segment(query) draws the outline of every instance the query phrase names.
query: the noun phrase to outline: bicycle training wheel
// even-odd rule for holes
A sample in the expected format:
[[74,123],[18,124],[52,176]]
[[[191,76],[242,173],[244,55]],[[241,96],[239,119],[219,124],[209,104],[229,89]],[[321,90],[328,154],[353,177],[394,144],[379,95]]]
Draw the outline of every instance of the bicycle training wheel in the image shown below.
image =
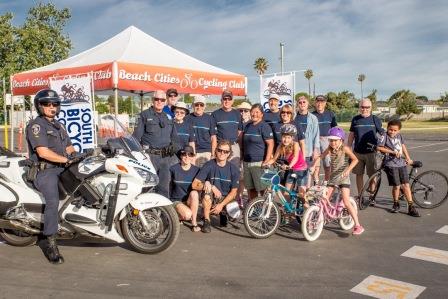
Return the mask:
[[246,206],[244,213],[244,224],[248,232],[252,237],[260,239],[263,238],[267,238],[273,234],[277,229],[279,227],[281,215],[280,214],[280,210],[276,203],[272,202],[269,209],[269,201],[262,197],[257,197]]
[[369,178],[364,185],[360,193],[360,195],[358,199],[358,205],[360,210],[364,210],[365,209],[369,206],[371,202],[375,200],[381,184],[381,179],[382,175],[381,170],[380,170],[376,172],[371,176]]
[[322,232],[324,223],[322,212],[319,206],[312,205],[306,210],[302,219],[301,229],[304,236],[306,240],[310,241],[314,241],[319,238]]
[[412,193],[414,201],[419,207],[426,209],[431,209],[440,206],[448,197],[448,179],[446,175],[438,171],[430,170],[431,171],[426,171],[418,175],[412,183],[411,188]]

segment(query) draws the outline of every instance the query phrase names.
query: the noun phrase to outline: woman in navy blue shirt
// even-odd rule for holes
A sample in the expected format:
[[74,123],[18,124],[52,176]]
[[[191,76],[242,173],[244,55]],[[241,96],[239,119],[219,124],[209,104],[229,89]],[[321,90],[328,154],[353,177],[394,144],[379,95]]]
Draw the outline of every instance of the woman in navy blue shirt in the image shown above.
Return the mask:
[[174,105],[172,109],[174,114],[174,124],[176,128],[178,139],[180,149],[188,145],[195,149],[195,135],[192,124],[186,120],[185,122],[185,117],[189,114],[189,110],[184,102],[177,102],[175,106]]
[[188,221],[191,220],[192,228],[191,228],[193,232],[198,232],[200,229],[197,224],[197,215],[199,203],[199,196],[198,192],[192,189],[192,183],[199,171],[199,167],[192,164],[195,156],[194,148],[190,146],[186,146],[177,153],[177,156],[181,162],[170,167],[170,174],[171,178],[170,183],[170,197],[177,212],[180,220],[184,220]]
[[265,189],[261,184],[260,178],[263,173],[262,164],[267,162],[272,157],[274,145],[272,128],[267,123],[263,121],[263,107],[259,104],[254,104],[251,108],[251,117],[252,121],[248,123],[243,132],[241,139],[242,153],[243,159],[244,183],[249,192],[249,199],[251,200],[257,196],[258,192],[262,191]]

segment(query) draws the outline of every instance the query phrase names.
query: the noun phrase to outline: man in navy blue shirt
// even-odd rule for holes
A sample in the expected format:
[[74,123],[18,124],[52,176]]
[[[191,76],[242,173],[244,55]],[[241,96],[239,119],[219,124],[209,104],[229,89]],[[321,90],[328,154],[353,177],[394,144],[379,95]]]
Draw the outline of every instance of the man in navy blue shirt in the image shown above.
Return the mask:
[[[312,113],[317,117],[318,121],[320,137],[320,152],[323,153],[327,149],[329,145],[328,138],[328,133],[331,128],[337,126],[336,118],[333,112],[325,109],[327,100],[325,96],[321,95],[318,95],[315,100],[315,111]],[[328,155],[322,160],[325,174],[324,179],[324,184],[329,180],[330,174],[330,155]],[[315,165],[315,170],[313,174],[315,183],[319,181],[320,164]]]
[[233,102],[233,96],[232,91],[224,90],[222,94],[221,101],[221,108],[213,112],[212,116],[216,124],[217,136],[217,141],[223,140],[227,140],[231,142],[232,148],[233,156],[230,161],[239,167],[240,161],[240,149],[238,143],[238,139],[242,131],[242,122],[240,113],[235,109],[232,108]]
[[179,219],[188,221],[191,220],[192,226],[191,230],[195,232],[201,231],[197,224],[197,215],[199,203],[199,195],[197,191],[192,190],[191,186],[194,179],[199,171],[199,167],[191,164],[195,156],[193,147],[189,146],[184,146],[176,155],[181,162],[170,167],[171,186],[170,191],[173,204],[179,216]]
[[196,159],[195,164],[196,166],[201,167],[208,161],[212,158],[212,154],[216,146],[217,139],[216,138],[216,125],[214,119],[208,114],[204,113],[206,104],[205,98],[201,95],[194,96],[193,105],[193,113],[187,116],[186,121],[190,123],[193,127],[195,138]]
[[174,113],[172,109],[173,106],[175,106],[178,100],[178,93],[176,89],[172,88],[169,88],[166,93],[167,105],[164,106],[163,111],[165,113],[166,113],[169,119],[173,119],[174,117]]
[[169,167],[177,163],[177,158],[174,156],[178,149],[177,135],[173,120],[168,118],[166,114],[162,111],[166,100],[165,92],[161,90],[157,90],[154,94],[153,99],[153,106],[141,112],[138,123],[133,135],[142,145],[146,145],[150,148],[147,151],[150,155],[152,161],[159,177],[159,183],[156,188],[156,192],[164,196],[169,198],[169,186],[170,180],[169,171]]
[[240,174],[239,167],[227,161],[232,153],[230,141],[225,140],[218,141],[215,155],[217,157],[207,162],[199,172],[193,182],[192,186],[193,190],[203,191],[203,198],[202,198],[204,213],[204,222],[202,230],[205,234],[211,232],[210,218],[210,214],[219,214],[221,227],[227,225],[227,217],[223,212],[224,207],[236,198]]
[[274,93],[271,93],[269,97],[268,103],[269,105],[269,111],[265,112],[264,113],[263,120],[270,125],[273,130],[276,124],[280,122],[280,115],[279,102],[280,98],[278,94]]
[[371,113],[372,109],[372,105],[370,99],[366,98],[361,100],[359,104],[360,114],[354,117],[351,122],[350,130],[347,145],[351,147],[354,141],[354,152],[358,159],[358,163],[352,170],[355,175],[356,173],[356,179],[358,194],[359,196],[363,186],[363,180],[364,170],[370,177],[375,171],[375,153],[373,149],[369,148],[368,143],[377,144],[377,134],[382,134],[383,131],[381,121],[379,118]]

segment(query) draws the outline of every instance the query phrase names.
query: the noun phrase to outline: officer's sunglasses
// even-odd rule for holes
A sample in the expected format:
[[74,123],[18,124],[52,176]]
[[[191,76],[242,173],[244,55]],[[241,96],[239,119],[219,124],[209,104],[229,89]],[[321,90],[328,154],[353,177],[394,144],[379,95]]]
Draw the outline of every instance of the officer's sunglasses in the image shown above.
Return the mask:
[[164,102],[167,100],[164,98],[154,98],[154,101],[159,101]]
[[40,104],[44,107],[51,107],[49,106],[55,107],[59,107],[60,105],[60,103],[56,102],[44,102]]

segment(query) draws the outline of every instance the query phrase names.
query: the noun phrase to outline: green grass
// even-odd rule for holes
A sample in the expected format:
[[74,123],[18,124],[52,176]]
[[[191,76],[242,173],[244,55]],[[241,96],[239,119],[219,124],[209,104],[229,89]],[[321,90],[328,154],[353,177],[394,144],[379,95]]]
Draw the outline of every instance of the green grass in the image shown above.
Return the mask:
[[[430,131],[434,133],[448,133],[448,121],[414,121],[406,121],[402,122],[402,130],[406,132],[425,132]],[[344,122],[342,123],[338,123],[339,126],[346,130],[348,130],[350,126],[350,122]],[[387,123],[383,123],[383,127],[385,127]]]

